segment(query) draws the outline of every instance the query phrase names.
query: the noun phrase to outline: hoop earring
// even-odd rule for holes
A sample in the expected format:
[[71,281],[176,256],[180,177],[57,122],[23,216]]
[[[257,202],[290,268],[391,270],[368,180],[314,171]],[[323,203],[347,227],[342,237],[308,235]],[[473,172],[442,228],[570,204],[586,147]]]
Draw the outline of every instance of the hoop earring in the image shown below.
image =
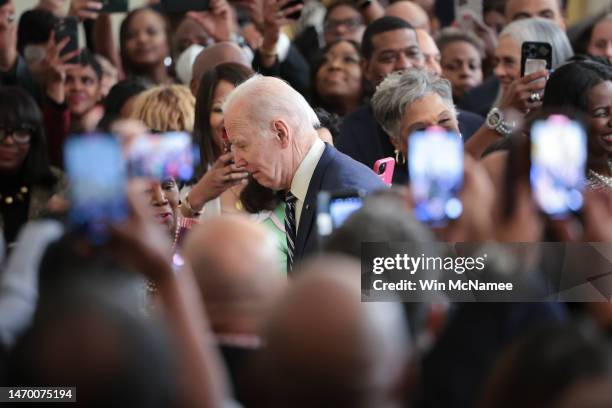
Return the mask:
[[402,153],[398,150],[394,150],[395,156],[395,162],[398,164],[402,165],[406,163],[406,159]]

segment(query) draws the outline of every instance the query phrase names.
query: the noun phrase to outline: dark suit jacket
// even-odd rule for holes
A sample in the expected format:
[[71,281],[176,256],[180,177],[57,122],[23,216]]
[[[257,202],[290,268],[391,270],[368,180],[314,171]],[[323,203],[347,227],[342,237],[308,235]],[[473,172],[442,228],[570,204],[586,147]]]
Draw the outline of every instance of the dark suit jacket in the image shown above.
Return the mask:
[[[394,148],[390,141],[389,137],[375,119],[371,106],[367,104],[359,108],[345,117],[340,128],[340,135],[336,144],[338,149],[345,154],[371,168],[377,160],[388,157],[394,157]],[[459,111],[458,116],[459,126],[464,142],[484,124],[484,118],[469,112]],[[405,184],[407,180],[407,166],[396,165],[393,180],[393,184]]]
[[296,240],[296,252],[294,256],[294,264],[307,255],[316,251],[318,246],[318,232],[316,226],[316,204],[319,191],[331,191],[352,188],[359,189],[367,193],[386,188],[385,185],[373,171],[330,146],[326,144],[325,149],[313,173],[302,210]]
[[472,89],[466,93],[458,104],[458,107],[462,109],[485,117],[493,106],[499,90],[499,82],[496,77],[492,76],[480,85]]

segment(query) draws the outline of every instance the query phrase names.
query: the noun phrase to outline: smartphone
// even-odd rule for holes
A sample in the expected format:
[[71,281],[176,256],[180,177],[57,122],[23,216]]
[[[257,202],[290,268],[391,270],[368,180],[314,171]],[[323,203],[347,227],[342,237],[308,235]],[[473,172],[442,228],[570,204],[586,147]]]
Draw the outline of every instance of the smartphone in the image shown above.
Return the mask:
[[343,225],[346,220],[357,210],[363,205],[364,191],[353,189],[346,189],[337,191],[320,191],[317,197],[317,227],[319,236],[329,236],[336,229]]
[[144,177],[159,180],[172,178],[178,181],[189,181],[193,176],[196,162],[194,148],[189,134],[182,132],[170,132],[166,133],[141,136],[131,143],[126,153],[129,177]]
[[[58,43],[67,37],[70,39],[61,52],[62,56],[74,51],[79,50],[78,18],[70,16],[72,17],[58,18],[54,28],[56,43]],[[75,64],[80,61],[79,55],[67,61],[68,63]]]
[[[281,8],[284,10],[299,4],[304,4],[304,0],[292,0],[284,6]],[[287,18],[295,20],[297,20],[300,18],[302,10],[299,10],[287,15]]]
[[473,31],[474,27],[474,21],[483,22],[483,0],[454,0],[455,14],[455,19],[457,26],[461,29],[468,31]]
[[544,42],[527,42],[522,43],[521,50],[521,77],[522,77],[541,70],[551,70],[552,66],[552,48],[551,44]]
[[456,219],[462,214],[463,208],[459,195],[463,182],[463,157],[464,153],[462,141],[458,134],[439,128],[416,132],[409,136],[408,167],[410,178],[410,185],[415,207],[414,214],[419,221],[435,226],[443,226],[450,220]]
[[128,215],[128,208],[126,195],[127,177],[126,165],[120,144],[112,135],[83,135],[73,136],[66,141],[64,149],[65,166],[70,183],[71,208],[69,216],[72,225],[77,229],[85,232],[91,241],[96,244],[103,243],[108,238],[107,227],[109,223],[124,221]]
[[128,0],[97,0],[102,3],[103,7],[102,6],[101,12],[108,13],[120,13],[128,11]]
[[392,182],[395,166],[395,160],[390,157],[386,158],[380,159],[376,161],[373,167],[374,172],[378,175],[385,184],[390,185],[392,184]]
[[543,212],[554,217],[562,217],[582,209],[583,199],[583,188],[585,181],[587,150],[587,136],[580,124],[562,115],[551,115],[548,120],[535,122],[531,129],[531,157],[530,180],[535,200]]
[[161,11],[165,13],[185,13],[189,11],[204,11],[209,9],[209,4],[208,0],[161,0]]

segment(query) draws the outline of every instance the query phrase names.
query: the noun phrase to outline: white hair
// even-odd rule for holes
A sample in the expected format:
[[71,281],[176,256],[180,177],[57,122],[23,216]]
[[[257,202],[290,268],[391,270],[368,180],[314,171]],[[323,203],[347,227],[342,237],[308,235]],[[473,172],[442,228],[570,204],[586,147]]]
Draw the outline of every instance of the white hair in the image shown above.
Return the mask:
[[438,94],[456,118],[457,115],[452,98],[452,90],[450,82],[444,78],[420,69],[411,68],[406,70],[391,73],[378,86],[371,102],[375,118],[390,137],[396,139],[400,137],[400,132],[402,117],[407,107],[416,101],[430,94]]
[[247,101],[248,107],[243,113],[245,119],[254,126],[258,127],[262,135],[272,135],[271,121],[278,119],[283,119],[299,135],[315,129],[321,125],[315,112],[303,96],[284,81],[277,78],[264,76],[256,74],[235,88],[227,97],[222,108],[225,112],[238,101]]
[[512,22],[503,29],[499,36],[501,38],[506,35],[511,37],[520,48],[525,41],[539,42],[546,42],[551,44],[553,52],[552,57],[552,67],[555,68],[561,65],[574,55],[574,53],[566,34],[553,20],[537,17],[534,18],[522,19]]

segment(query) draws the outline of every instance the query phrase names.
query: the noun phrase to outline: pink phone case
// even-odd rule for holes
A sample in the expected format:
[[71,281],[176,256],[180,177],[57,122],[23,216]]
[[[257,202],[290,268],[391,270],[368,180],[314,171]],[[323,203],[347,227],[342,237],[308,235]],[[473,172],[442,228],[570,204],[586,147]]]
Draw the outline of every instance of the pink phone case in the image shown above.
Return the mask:
[[[382,181],[388,185],[391,185],[393,177],[395,165],[395,160],[390,157],[386,158],[380,159],[375,162],[373,169],[376,173],[380,177]],[[382,172],[380,171],[382,167]]]

